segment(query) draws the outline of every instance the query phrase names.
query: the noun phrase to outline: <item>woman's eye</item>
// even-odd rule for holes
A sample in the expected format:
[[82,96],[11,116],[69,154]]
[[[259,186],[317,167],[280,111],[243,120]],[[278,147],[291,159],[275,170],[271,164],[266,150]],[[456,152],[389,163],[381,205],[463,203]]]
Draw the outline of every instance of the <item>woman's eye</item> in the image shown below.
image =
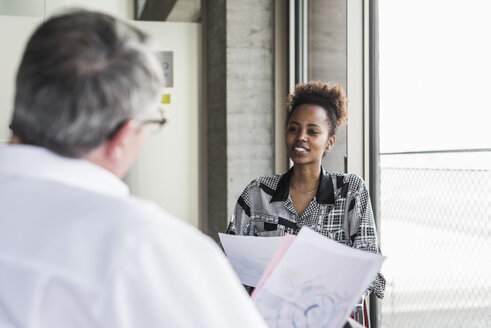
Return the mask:
[[309,134],[313,135],[317,135],[318,133],[318,131],[314,130],[309,130],[309,132],[308,130]]
[[288,127],[287,131],[290,132],[295,132],[296,130],[296,128],[292,126],[290,127]]

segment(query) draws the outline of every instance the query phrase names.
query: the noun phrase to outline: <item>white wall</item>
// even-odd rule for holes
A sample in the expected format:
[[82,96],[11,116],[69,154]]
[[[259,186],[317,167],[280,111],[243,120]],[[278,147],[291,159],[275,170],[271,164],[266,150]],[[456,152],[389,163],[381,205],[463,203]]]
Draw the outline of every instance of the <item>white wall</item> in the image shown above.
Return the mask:
[[124,19],[129,19],[133,18],[133,0],[47,0],[43,1],[37,0],[2,0],[0,7],[0,102],[0,144],[5,143],[9,136],[8,124],[9,124],[12,112],[15,83],[15,76],[25,44],[33,31],[45,18],[61,10],[73,7],[78,7],[102,11]]
[[133,19],[133,0],[44,0],[51,6],[47,6],[48,15],[64,7],[76,7],[99,11],[104,12],[117,17],[124,19]]
[[[163,93],[171,94],[171,104],[165,106],[168,122],[158,134],[149,136],[138,160],[126,180],[130,186],[132,193],[145,198],[153,200],[172,214],[198,226],[198,135],[200,51],[200,23],[143,22],[130,21],[148,33],[156,40],[158,50],[174,52],[174,88],[162,89]],[[126,19],[133,18],[133,0],[106,0],[102,1],[88,0],[46,0],[44,16],[34,17],[10,16],[0,16],[0,135],[0,143],[6,142],[10,134],[8,128],[12,112],[14,91],[14,79],[24,46],[36,26],[42,22],[44,18],[64,8],[75,6],[99,10]]]
[[160,51],[174,51],[174,88],[163,88],[162,93],[171,94],[171,104],[163,105],[168,121],[162,129],[155,135],[150,134],[137,161],[126,179],[133,194],[152,200],[172,214],[181,218],[198,227],[198,190],[198,173],[199,169],[198,148],[198,134],[200,62],[200,24],[194,23],[148,22],[131,22],[151,35],[156,41]]
[[0,0],[0,15],[25,16],[40,17],[44,16],[45,5],[45,1],[33,0]]
[[1,44],[0,57],[0,144],[5,143],[10,134],[8,127],[11,117],[13,105],[13,101],[15,86],[15,77],[17,70],[25,44],[30,35],[37,25],[42,22],[42,17],[27,17],[5,16],[0,16],[0,40]]

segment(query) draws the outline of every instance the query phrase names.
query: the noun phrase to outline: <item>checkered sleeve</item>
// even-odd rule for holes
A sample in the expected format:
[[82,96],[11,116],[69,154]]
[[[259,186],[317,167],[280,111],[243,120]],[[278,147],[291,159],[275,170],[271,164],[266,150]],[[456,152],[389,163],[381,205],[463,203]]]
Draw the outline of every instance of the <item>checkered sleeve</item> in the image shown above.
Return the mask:
[[239,197],[235,206],[234,214],[228,226],[226,233],[230,234],[245,235],[249,235],[250,227],[251,205],[251,191],[252,187],[255,183],[255,180],[248,185]]
[[[372,209],[369,194],[366,185],[362,179],[359,179],[357,189],[353,196],[354,206],[352,209],[355,212],[350,216],[354,217],[353,223],[355,224],[355,229],[356,233],[354,236],[352,246],[355,248],[374,253],[380,253],[380,249],[378,245],[377,235],[375,223]],[[377,297],[382,298],[384,297],[385,283],[386,283],[385,279],[381,273],[379,272],[369,287],[370,291],[375,293]]]

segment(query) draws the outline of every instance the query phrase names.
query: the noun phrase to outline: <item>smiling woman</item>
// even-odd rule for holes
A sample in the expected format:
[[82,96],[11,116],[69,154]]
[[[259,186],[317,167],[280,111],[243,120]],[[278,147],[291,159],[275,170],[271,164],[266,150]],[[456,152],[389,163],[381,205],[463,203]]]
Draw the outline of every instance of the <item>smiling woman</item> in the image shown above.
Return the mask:
[[[297,234],[301,226],[307,226],[319,233],[348,246],[375,253],[380,253],[369,195],[364,181],[356,175],[331,172],[326,172],[321,165],[321,160],[334,145],[336,139],[335,135],[337,127],[345,122],[347,117],[346,96],[340,84],[333,85],[319,82],[310,82],[297,85],[293,93],[289,96],[287,104],[287,121],[285,133],[285,146],[289,157],[293,162],[293,167],[284,174],[267,177],[259,177],[249,184],[238,199],[233,217],[226,232],[232,234],[262,236],[280,236],[286,234]],[[368,288],[382,299],[385,287],[385,279],[379,274]]]
[[291,116],[286,130],[285,139],[286,147],[288,155],[294,163],[298,164],[317,163],[322,158],[324,153],[332,147],[335,141],[335,136],[330,136],[330,128],[326,111],[320,106],[308,104],[301,104],[298,108]]

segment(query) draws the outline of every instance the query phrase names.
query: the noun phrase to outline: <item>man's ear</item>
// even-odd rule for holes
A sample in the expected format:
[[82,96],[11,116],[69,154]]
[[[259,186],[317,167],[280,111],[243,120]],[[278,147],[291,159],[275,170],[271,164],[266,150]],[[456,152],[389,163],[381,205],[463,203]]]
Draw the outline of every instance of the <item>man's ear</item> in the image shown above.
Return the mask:
[[325,150],[327,151],[331,150],[334,146],[336,138],[336,136],[334,135],[330,137],[329,137]]
[[106,156],[113,162],[116,163],[120,161],[124,156],[129,141],[130,141],[132,134],[132,130],[135,128],[136,122],[132,120],[128,120],[122,125],[112,137],[112,138],[107,141],[105,149]]
[[8,143],[11,144],[20,144],[22,143],[21,140],[17,135],[13,134],[12,134],[10,139]]

